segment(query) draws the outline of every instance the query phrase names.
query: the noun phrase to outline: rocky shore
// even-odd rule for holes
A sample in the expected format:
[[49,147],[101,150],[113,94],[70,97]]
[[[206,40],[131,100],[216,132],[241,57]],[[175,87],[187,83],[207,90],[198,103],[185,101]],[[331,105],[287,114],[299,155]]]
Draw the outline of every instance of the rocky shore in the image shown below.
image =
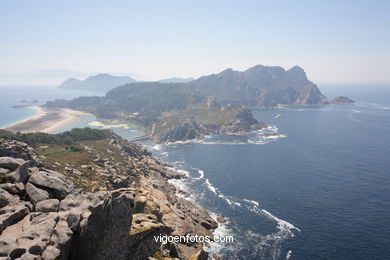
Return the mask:
[[52,161],[48,155],[43,156],[40,152],[51,148],[47,146],[34,149],[25,143],[13,140],[0,139],[0,258],[9,259],[174,259],[208,259],[208,254],[203,250],[204,244],[200,243],[187,244],[181,243],[162,244],[154,240],[154,235],[178,235],[195,234],[213,237],[213,231],[218,225],[205,210],[176,195],[177,189],[167,181],[171,178],[184,178],[182,174],[169,169],[162,163],[155,159],[144,149],[113,134],[111,138],[94,143],[90,142],[80,144],[84,152],[69,152],[68,156],[85,157],[84,164],[62,160]]

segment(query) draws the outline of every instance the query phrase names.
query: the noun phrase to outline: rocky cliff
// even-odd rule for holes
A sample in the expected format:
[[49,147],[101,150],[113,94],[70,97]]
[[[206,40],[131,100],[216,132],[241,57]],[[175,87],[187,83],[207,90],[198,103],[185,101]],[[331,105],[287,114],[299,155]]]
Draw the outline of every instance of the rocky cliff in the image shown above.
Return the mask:
[[207,101],[207,109],[194,111],[190,110],[185,112],[179,117],[175,117],[161,118],[159,122],[156,125],[156,129],[151,138],[157,143],[165,143],[179,141],[184,141],[198,139],[203,139],[205,135],[208,135],[213,133],[226,134],[247,134],[265,127],[267,126],[263,123],[257,121],[250,110],[244,106],[240,105],[227,105],[221,106],[214,101],[216,100],[210,97]]
[[202,77],[185,84],[191,88],[197,90],[204,95],[216,97],[219,102],[224,103],[242,104],[252,107],[275,107],[279,105],[314,105],[321,104],[326,98],[321,92],[315,84],[308,80],[306,74],[303,69],[297,66],[287,70],[277,66],[273,67],[258,65],[241,72],[228,69],[220,73]]
[[192,244],[170,243],[164,245],[155,241],[153,236],[161,234],[179,235],[192,234],[213,236],[212,231],[218,226],[206,211],[177,196],[175,187],[168,183],[169,178],[182,178],[183,175],[168,168],[162,163],[156,160],[146,151],[137,145],[129,143],[115,135],[106,140],[79,142],[72,145],[78,148],[64,153],[58,145],[41,145],[35,149],[22,142],[0,139],[0,256],[9,259],[148,259],[207,259],[207,254],[202,250],[203,244]]

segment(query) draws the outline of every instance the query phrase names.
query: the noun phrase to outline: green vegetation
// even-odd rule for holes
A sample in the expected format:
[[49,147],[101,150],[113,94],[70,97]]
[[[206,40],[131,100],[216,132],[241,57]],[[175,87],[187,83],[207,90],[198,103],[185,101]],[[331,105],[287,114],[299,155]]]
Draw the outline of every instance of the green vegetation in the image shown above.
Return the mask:
[[[161,142],[197,138],[207,133],[218,132],[223,126],[234,125],[239,118],[247,123],[235,126],[234,130],[247,131],[252,129],[251,125],[261,127],[248,109],[240,105],[230,105],[220,106],[214,99],[200,94],[196,91],[184,84],[150,82],[134,83],[117,87],[108,92],[105,97],[82,97],[68,101],[64,100],[57,100],[46,104],[47,107],[65,107],[92,113],[101,119],[128,121],[134,122],[150,130],[154,129],[152,138],[156,141]],[[169,140],[165,139],[169,136]]]
[[[103,139],[101,140],[91,140],[75,141],[72,146],[81,150],[76,151],[65,145],[48,145],[40,146],[36,148],[38,155],[41,159],[45,168],[65,173],[68,178],[79,188],[85,191],[107,190],[112,188],[112,183],[109,179],[113,172],[127,176],[135,176],[133,165],[129,161],[126,154],[121,151],[118,147],[110,143],[110,139]],[[127,145],[131,148],[137,149],[139,148],[136,144],[128,143]],[[104,161],[109,162],[109,165],[105,165]],[[66,169],[72,169],[71,171]]]
[[99,140],[107,138],[113,135],[112,130],[102,130],[90,128],[73,128],[75,129],[58,134],[50,134],[38,132],[36,133],[17,133],[15,134],[4,130],[0,130],[0,138],[11,140],[11,139],[24,142],[34,147],[39,145],[48,144],[64,145],[71,146],[67,149],[76,149],[70,145],[78,141],[89,140]]
[[81,97],[69,101],[63,100],[58,100],[46,103],[46,107],[67,107],[92,113],[100,118],[115,119],[119,118],[124,119],[131,119],[144,126],[148,126],[158,120],[162,113],[166,112],[186,110],[189,106],[204,104],[207,99],[206,97],[190,89],[185,87],[181,84],[150,82],[144,83],[133,83],[118,87],[108,92],[105,97]]

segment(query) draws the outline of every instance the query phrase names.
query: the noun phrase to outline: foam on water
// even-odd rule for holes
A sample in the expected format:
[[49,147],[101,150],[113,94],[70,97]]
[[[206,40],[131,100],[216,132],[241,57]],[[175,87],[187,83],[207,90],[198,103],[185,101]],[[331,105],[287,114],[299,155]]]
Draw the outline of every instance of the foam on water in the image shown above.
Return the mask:
[[246,136],[248,140],[244,141],[240,140],[226,141],[222,141],[215,138],[216,136],[205,136],[205,138],[201,140],[197,140],[177,141],[165,144],[165,145],[170,146],[180,145],[187,144],[193,144],[216,145],[237,145],[258,144],[256,145],[264,144],[277,139],[286,137],[286,135],[278,133],[278,127],[271,125],[267,127],[256,131],[251,134],[238,135],[228,135],[231,136],[236,136],[241,137]]
[[202,170],[198,170],[199,175],[198,179],[200,179],[204,178],[204,171]]
[[216,195],[218,195],[218,193],[217,188],[216,188],[212,185],[208,179],[205,179],[205,183],[207,187],[210,191]]
[[258,202],[253,200],[243,199],[243,201],[250,203],[258,207],[259,205],[259,203]]
[[[234,232],[229,228],[228,227],[229,220],[225,217],[226,222],[224,223],[218,223],[218,227],[214,230],[213,235],[216,236],[222,237],[223,236],[233,236],[234,238]],[[224,249],[228,249],[232,247],[232,245],[227,244],[223,244],[214,242],[210,242],[205,248],[205,251],[209,252],[211,254],[215,253],[218,254]],[[210,211],[208,211],[210,215],[213,219],[216,219],[222,216],[220,216],[214,212]]]
[[162,147],[160,144],[157,144],[153,146],[152,149],[157,151],[161,151]]
[[[262,235],[255,232],[251,232],[251,236],[255,236],[262,239],[258,246],[258,250],[271,243],[276,243],[278,246],[273,249],[274,251],[275,259],[278,259],[280,252],[281,243],[286,239],[294,236],[294,230],[299,231],[301,230],[292,224],[284,220],[277,217],[268,211],[259,207],[259,203],[257,201],[245,199],[239,200],[229,197],[222,193],[214,186],[211,183],[208,179],[204,177],[204,173],[202,170],[203,174],[204,183],[208,190],[210,191],[219,198],[223,199],[226,203],[232,207],[237,207],[241,209],[244,207],[249,211],[257,215],[262,217],[266,217],[276,223],[277,232],[272,234]],[[201,178],[192,178],[198,180]]]
[[[195,168],[190,168],[197,172],[200,176],[191,176],[189,171],[183,170],[184,166],[183,162],[175,162],[174,170],[185,174],[189,178],[176,180],[169,180],[169,182],[175,185],[178,189],[186,191],[190,194],[190,197],[183,196],[179,191],[177,195],[186,199],[197,205],[201,205],[200,199],[204,197],[198,193],[196,197],[191,193],[192,185],[197,183],[204,186],[215,198],[219,198],[226,202],[232,209],[243,210],[247,210],[260,217],[265,217],[275,222],[277,230],[275,233],[265,235],[251,231],[241,231],[239,227],[234,225],[229,221],[225,223],[219,223],[218,228],[214,231],[214,235],[222,236],[223,235],[232,235],[235,240],[233,244],[223,244],[212,242],[206,250],[211,253],[223,254],[227,252],[238,256],[242,250],[247,250],[248,243],[251,244],[251,249],[254,255],[259,256],[264,255],[267,250],[273,257],[273,259],[280,259],[282,241],[294,236],[294,231],[301,231],[292,224],[274,215],[268,211],[259,207],[259,202],[247,199],[238,199],[227,196],[221,192],[206,178],[203,170]],[[209,210],[209,212],[215,220],[219,214]]]
[[292,254],[292,250],[290,250],[287,252],[286,259],[287,260],[289,260],[291,258]]
[[296,227],[292,224],[273,215],[271,213],[264,209],[259,209],[258,207],[258,210],[265,214],[267,216],[271,219],[275,220],[277,223],[280,230],[294,230],[300,231],[300,229]]
[[376,103],[372,103],[360,101],[356,103],[355,106],[367,108],[372,108],[384,110],[389,110],[390,108],[390,106],[385,105]]
[[[212,198],[217,201],[220,200],[224,201],[231,210],[239,212],[245,211],[264,220],[265,218],[275,222],[275,232],[268,234],[262,234],[252,231],[241,230],[240,226],[236,224],[234,220],[224,223],[220,223],[214,234],[217,235],[224,235],[229,234],[233,235],[235,240],[232,245],[213,243],[206,250],[212,253],[230,254],[239,256],[241,252],[245,252],[249,247],[255,256],[273,255],[273,259],[280,259],[282,241],[294,236],[294,231],[301,231],[292,224],[274,215],[268,211],[260,208],[259,202],[247,199],[240,199],[225,195],[216,187],[209,180],[204,170],[188,166],[185,161],[177,161],[173,163],[173,169],[186,175],[186,179],[177,179],[168,181],[178,188],[177,195],[186,199],[197,205],[202,205],[203,199],[207,198],[208,202]],[[230,142],[221,142],[217,140],[209,140],[216,137],[208,137],[203,140],[196,140],[181,142],[176,142],[172,144],[154,145],[150,147],[160,155],[164,155],[164,148],[174,145],[180,145],[189,143],[210,144],[250,144],[251,142],[264,144],[275,138],[273,135],[277,135],[279,139],[283,135],[277,134],[278,128],[275,126],[270,126],[249,136],[247,142],[240,142],[236,141]],[[219,210],[215,211],[208,211],[216,220]],[[179,192],[181,190],[186,191],[190,194],[189,197]],[[263,136],[268,133],[268,136]]]

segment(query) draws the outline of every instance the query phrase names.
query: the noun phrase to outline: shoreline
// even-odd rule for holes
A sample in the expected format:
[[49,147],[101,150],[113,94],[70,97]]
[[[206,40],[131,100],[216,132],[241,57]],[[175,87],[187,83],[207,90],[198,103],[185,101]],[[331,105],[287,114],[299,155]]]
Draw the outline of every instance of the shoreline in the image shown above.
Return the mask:
[[48,133],[52,133],[64,128],[69,125],[76,123],[80,121],[82,116],[94,116],[88,113],[76,110],[65,108],[49,108],[37,106],[28,106],[24,108],[32,109],[38,112],[32,116],[28,118],[11,124],[3,127],[1,129],[16,133],[17,132],[26,133],[41,132]]
[[1,129],[5,129],[14,127],[20,124],[28,122],[30,120],[35,120],[40,118],[44,116],[45,115],[45,111],[39,106],[22,106],[24,107],[13,108],[15,109],[24,108],[28,109],[35,110],[35,114],[27,118],[1,127]]

